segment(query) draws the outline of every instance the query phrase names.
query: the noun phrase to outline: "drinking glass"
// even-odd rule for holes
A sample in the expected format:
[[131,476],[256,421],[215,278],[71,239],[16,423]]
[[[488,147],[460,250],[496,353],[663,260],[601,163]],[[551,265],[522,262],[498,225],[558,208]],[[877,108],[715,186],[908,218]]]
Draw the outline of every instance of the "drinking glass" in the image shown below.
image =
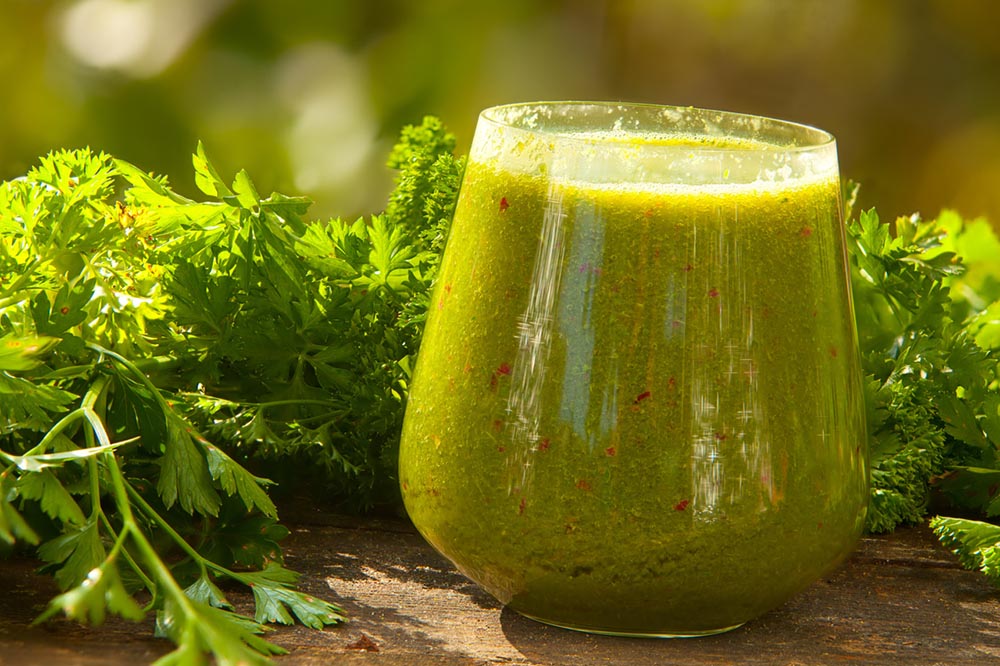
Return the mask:
[[407,511],[425,539],[498,600],[527,617],[568,628],[621,635],[694,636],[727,631],[781,604],[841,562],[855,545],[864,525],[869,480],[860,369],[848,276],[836,144],[831,134],[804,125],[735,113],[650,105],[570,102],[508,105],[485,110],[479,120],[412,381],[400,452],[400,483]]

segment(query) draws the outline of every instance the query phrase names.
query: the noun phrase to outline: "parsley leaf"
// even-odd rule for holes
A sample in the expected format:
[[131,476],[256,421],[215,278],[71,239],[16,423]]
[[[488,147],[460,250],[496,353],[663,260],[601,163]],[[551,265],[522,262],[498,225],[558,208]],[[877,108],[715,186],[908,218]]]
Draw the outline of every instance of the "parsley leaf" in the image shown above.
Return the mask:
[[167,417],[167,437],[165,443],[157,489],[167,508],[178,502],[189,513],[196,513],[217,516],[221,501],[212,483],[207,461],[184,423],[177,418]]
[[284,624],[294,624],[292,613],[299,622],[314,629],[321,629],[328,625],[339,623],[345,619],[339,608],[332,604],[292,589],[298,580],[299,575],[272,561],[262,571],[237,575],[238,580],[252,587],[256,603],[256,622],[278,622]]
[[17,493],[23,499],[37,501],[42,511],[55,520],[70,525],[83,525],[86,520],[82,511],[76,501],[53,472],[47,469],[38,469],[37,473],[24,475],[19,478],[17,486]]
[[223,490],[230,495],[238,495],[243,502],[247,510],[258,510],[267,517],[273,518],[277,516],[277,509],[264,488],[272,484],[270,480],[252,475],[229,456],[218,448],[204,441],[204,447],[211,476],[221,484]]
[[966,568],[980,570],[995,585],[1000,587],[1000,526],[973,520],[954,518],[935,517],[929,524],[945,546],[952,549]]
[[182,600],[168,601],[157,615],[157,633],[173,640],[178,645],[177,649],[157,661],[155,666],[199,666],[204,663],[203,655],[207,652],[214,654],[217,664],[230,666],[270,663],[266,656],[284,654],[285,650],[260,637],[267,630],[263,625],[230,611],[185,596]]
[[58,537],[43,544],[38,550],[38,554],[41,559],[59,566],[54,577],[62,590],[81,584],[85,581],[92,570],[101,566],[106,557],[106,552],[101,541],[97,521],[92,520],[79,528],[66,531]]
[[135,621],[141,620],[145,614],[123,585],[113,557],[109,557],[87,572],[86,576],[72,588],[52,600],[46,610],[36,619],[35,624],[40,623],[62,611],[69,617],[85,624],[100,625],[105,619],[108,611],[127,619]]

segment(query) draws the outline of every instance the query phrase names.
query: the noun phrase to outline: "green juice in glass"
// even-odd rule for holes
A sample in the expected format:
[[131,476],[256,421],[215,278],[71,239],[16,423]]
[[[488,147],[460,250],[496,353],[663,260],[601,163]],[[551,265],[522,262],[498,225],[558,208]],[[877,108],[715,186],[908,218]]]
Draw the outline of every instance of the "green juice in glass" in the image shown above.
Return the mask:
[[[759,153],[779,153],[788,146],[752,136],[715,136],[707,132],[575,131],[564,126],[580,109],[570,108],[553,131],[499,121],[491,150],[473,148],[426,327],[407,409],[400,455],[400,480],[407,511],[427,540],[499,600],[529,617],[575,629],[616,634],[684,636],[723,632],[777,606],[839,563],[855,544],[864,523],[868,478],[860,373],[844,252],[837,168],[759,170]],[[698,161],[678,177],[649,178],[660,159]]]

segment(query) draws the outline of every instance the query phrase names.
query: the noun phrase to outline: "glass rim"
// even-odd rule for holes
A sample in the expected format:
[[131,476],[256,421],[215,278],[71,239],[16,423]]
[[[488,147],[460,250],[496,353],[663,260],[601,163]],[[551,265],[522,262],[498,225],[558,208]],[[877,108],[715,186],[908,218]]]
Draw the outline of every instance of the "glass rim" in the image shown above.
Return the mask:
[[[621,136],[635,136],[642,133],[655,135],[709,139],[719,139],[729,136],[725,132],[711,133],[704,131],[681,131],[675,124],[679,119],[696,117],[708,121],[736,126],[743,125],[761,134],[745,145],[681,144],[655,144],[656,149],[678,149],[688,152],[695,151],[700,153],[765,152],[799,153],[835,149],[836,139],[832,133],[808,124],[768,116],[699,107],[623,101],[554,100],[550,101],[518,102],[492,106],[480,111],[480,121],[505,130],[529,135],[551,137],[560,141],[590,145],[603,142],[601,138],[590,133],[549,126],[544,122],[556,114],[559,118],[570,119],[583,108],[624,114],[643,115],[648,119],[654,119],[655,113],[661,116],[662,127],[628,128],[611,125],[599,129],[609,132],[621,132]],[[780,143],[765,137],[779,135],[782,130],[787,134],[794,134],[802,142]],[[548,111],[550,117],[539,121],[536,113]]]

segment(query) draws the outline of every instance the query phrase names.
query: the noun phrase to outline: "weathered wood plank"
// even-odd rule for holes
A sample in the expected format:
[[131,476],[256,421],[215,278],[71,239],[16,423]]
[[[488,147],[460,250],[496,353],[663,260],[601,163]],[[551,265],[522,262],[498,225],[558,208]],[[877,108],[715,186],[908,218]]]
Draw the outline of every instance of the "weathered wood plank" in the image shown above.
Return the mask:
[[[437,555],[404,522],[345,519],[302,511],[286,545],[289,566],[303,572],[305,590],[340,601],[353,619],[348,625],[319,632],[298,627],[277,629],[270,638],[290,651],[276,661],[282,666],[332,664],[426,665],[430,666],[485,665],[725,664],[774,665],[863,663],[894,664],[981,664],[1000,661],[1000,595],[975,573],[963,571],[925,528],[903,529],[889,536],[866,538],[855,555],[840,569],[781,608],[729,634],[701,639],[629,639],[586,635],[537,624],[503,608]],[[170,650],[166,642],[153,638],[151,621],[138,626],[114,620],[96,631],[62,620],[35,627],[28,626],[54,591],[48,578],[33,576],[31,561],[13,561],[0,565],[0,585],[6,592],[0,599],[0,664],[105,665],[149,663]]]

